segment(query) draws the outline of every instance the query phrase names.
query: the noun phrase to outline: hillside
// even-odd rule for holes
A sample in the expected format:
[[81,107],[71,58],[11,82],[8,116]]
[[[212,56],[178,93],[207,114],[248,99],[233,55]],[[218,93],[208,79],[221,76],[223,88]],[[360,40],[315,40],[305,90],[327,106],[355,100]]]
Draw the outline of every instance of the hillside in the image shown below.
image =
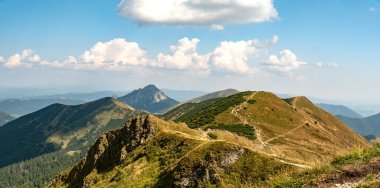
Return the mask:
[[124,102],[124,103],[129,105],[136,109],[143,110],[153,113],[157,113],[161,111],[176,105],[180,102],[178,102],[165,95],[165,93],[157,88],[157,87],[153,85],[149,85],[145,87],[135,90],[128,94],[117,99],[120,101]]
[[220,129],[229,130],[238,134],[248,136],[250,132],[254,131],[256,136],[255,145],[269,154],[280,156],[285,156],[289,160],[309,165],[313,165],[327,161],[336,154],[358,145],[367,146],[365,139],[354,132],[334,116],[321,109],[316,106],[305,97],[297,97],[283,100],[271,93],[267,92],[243,92],[229,97],[207,100],[200,103],[192,103],[184,104],[170,111],[163,116],[164,119],[187,123],[191,128],[214,129]]
[[235,89],[225,89],[227,90],[223,90],[211,93],[195,98],[188,101],[185,102],[187,103],[198,103],[206,100],[215,98],[226,97],[239,93],[239,91]]
[[13,120],[15,118],[11,116],[10,115],[0,111],[0,126],[4,125],[4,124]]
[[375,115],[364,118],[352,118],[344,116],[336,116],[341,120],[347,125],[360,134],[364,136],[375,135],[373,136],[380,137],[380,114]]
[[333,159],[331,163],[311,169],[303,170],[296,172],[290,173],[285,176],[275,178],[272,185],[276,187],[303,188],[337,187],[345,188],[350,187],[361,187],[376,188],[380,187],[380,143],[374,143],[370,148],[364,149],[359,148],[355,151],[338,156]]
[[[71,169],[57,176],[49,187],[136,187],[205,187],[214,185],[227,187],[239,184],[243,186],[252,186],[269,185],[265,182],[278,175],[283,174],[297,168],[293,166],[259,153],[244,145],[245,139],[241,138],[235,138],[235,142],[230,142],[225,139],[212,139],[203,131],[190,129],[183,124],[168,123],[153,116],[144,116],[126,122],[123,128],[102,135],[90,149],[85,158]],[[233,139],[232,134],[225,132],[216,133]],[[210,130],[209,134],[214,133]]]
[[[82,105],[70,106],[59,104],[55,104],[35,112],[19,118],[7,124],[0,128],[0,143],[8,143],[0,145],[0,167],[2,167],[22,161],[30,159],[46,154],[49,160],[42,161],[36,161],[30,160],[37,165],[41,166],[37,168],[33,167],[35,171],[24,174],[27,178],[31,173],[34,177],[47,178],[45,177],[40,177],[41,172],[39,171],[46,167],[51,163],[55,163],[57,156],[66,153],[65,160],[69,160],[72,156],[77,157],[82,156],[81,151],[86,151],[91,144],[103,133],[121,126],[125,120],[146,113],[142,111],[137,111],[130,107],[112,98],[104,98]],[[65,168],[69,167],[77,161],[67,161]],[[0,177],[0,184],[6,181],[11,181]],[[55,169],[55,173],[59,172],[61,169]],[[0,169],[0,173],[4,173],[4,169]],[[50,177],[55,174],[49,174]]]
[[[369,145],[366,140],[347,127],[334,116],[320,109],[304,97],[299,97],[283,100],[271,93],[265,92],[243,92],[228,97],[212,99],[197,103],[184,104],[162,116],[166,121],[150,115],[128,120],[123,128],[103,134],[90,149],[85,158],[72,168],[62,173],[54,179],[50,187],[103,187],[107,186],[116,187],[261,187],[268,187],[274,184],[273,180],[291,173],[296,173],[301,169],[317,166],[330,161],[335,156],[358,147],[365,148]],[[185,123],[176,123],[172,120]]]
[[336,116],[340,115],[343,116],[354,118],[362,118],[362,116],[356,112],[349,108],[345,106],[341,105],[334,105],[322,103],[319,103],[316,105],[323,109]]

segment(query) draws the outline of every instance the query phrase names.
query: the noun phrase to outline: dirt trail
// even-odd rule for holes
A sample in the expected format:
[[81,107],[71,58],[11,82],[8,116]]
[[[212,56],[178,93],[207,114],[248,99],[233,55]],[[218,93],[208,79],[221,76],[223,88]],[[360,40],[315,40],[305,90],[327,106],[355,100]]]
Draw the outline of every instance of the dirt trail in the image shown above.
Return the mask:
[[244,117],[238,113],[241,110],[245,107],[247,107],[248,101],[252,99],[257,93],[258,92],[254,92],[253,94],[248,97],[248,99],[239,105],[235,107],[231,110],[231,113],[236,117],[244,124],[246,124],[251,126],[254,128],[256,137],[258,142],[259,142],[259,148],[262,149],[266,148],[268,146],[263,141],[261,135],[261,130],[256,126],[248,121],[246,117]]

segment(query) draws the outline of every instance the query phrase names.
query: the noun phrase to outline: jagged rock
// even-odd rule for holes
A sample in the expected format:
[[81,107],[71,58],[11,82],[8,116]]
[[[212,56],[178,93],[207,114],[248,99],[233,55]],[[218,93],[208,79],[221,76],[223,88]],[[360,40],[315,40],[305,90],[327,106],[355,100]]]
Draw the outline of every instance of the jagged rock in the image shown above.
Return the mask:
[[86,157],[82,160],[69,172],[67,176],[63,175],[58,176],[55,181],[69,182],[74,187],[90,187],[93,182],[83,182],[84,178],[95,169],[99,172],[111,169],[122,162],[126,154],[143,144],[153,136],[156,132],[157,126],[150,120],[153,116],[147,115],[136,118],[127,121],[123,128],[109,132],[100,136],[94,145],[90,149]]

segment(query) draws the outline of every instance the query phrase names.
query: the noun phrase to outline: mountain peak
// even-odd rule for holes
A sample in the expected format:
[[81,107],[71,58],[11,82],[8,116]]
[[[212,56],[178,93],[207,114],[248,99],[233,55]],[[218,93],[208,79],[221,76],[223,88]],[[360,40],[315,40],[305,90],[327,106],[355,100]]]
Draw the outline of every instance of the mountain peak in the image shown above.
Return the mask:
[[150,84],[141,89],[141,88],[133,91],[130,93],[122,97],[118,98],[118,100],[135,108],[138,109],[145,110],[154,113],[158,112],[178,104],[178,102],[173,99],[172,99],[166,95],[163,91],[159,89],[154,85]]

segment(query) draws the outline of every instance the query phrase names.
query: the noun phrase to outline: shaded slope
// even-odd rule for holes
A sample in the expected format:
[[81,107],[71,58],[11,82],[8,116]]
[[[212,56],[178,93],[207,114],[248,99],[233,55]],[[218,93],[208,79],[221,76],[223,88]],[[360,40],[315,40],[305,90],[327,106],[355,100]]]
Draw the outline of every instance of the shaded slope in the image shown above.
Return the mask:
[[136,109],[143,110],[145,110],[152,113],[156,113],[169,108],[178,104],[179,102],[176,101],[165,95],[165,93],[157,88],[157,87],[153,85],[149,85],[141,89],[135,90],[128,94],[122,97],[118,98],[118,100],[124,102],[124,103],[129,105]]
[[1,126],[15,119],[14,117],[10,116],[10,115],[0,111],[0,126]]
[[356,112],[349,108],[345,106],[341,105],[336,105],[321,103],[317,104],[317,106],[336,116],[338,116],[339,115],[354,118],[362,118],[362,116]]
[[102,133],[119,126],[116,121],[122,121],[130,117],[142,114],[144,112],[136,111],[130,107],[111,98],[106,98],[81,105],[73,106],[68,106],[60,104],[55,104],[35,112],[19,118],[7,124],[0,128],[0,143],[8,143],[0,145],[0,167],[20,161],[38,156],[42,154],[64,149],[80,149],[91,143]]

